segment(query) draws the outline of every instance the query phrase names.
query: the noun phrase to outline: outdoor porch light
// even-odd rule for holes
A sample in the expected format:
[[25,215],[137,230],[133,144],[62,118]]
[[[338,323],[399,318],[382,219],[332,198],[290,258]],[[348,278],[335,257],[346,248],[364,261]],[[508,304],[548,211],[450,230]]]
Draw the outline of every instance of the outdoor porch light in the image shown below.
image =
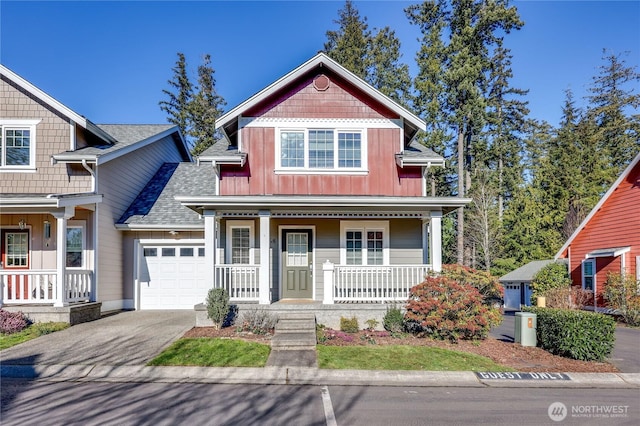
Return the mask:
[[18,224],[20,230],[24,230],[26,226],[26,222],[25,219],[20,219],[19,223]]
[[46,239],[50,239],[51,235],[51,226],[49,221],[45,219],[44,224],[44,238]]

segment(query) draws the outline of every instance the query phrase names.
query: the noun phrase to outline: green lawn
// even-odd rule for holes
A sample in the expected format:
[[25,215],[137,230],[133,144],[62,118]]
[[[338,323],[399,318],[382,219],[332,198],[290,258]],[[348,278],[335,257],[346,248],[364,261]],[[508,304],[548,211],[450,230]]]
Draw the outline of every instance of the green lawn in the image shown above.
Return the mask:
[[[451,371],[512,371],[512,369],[497,364],[487,358],[478,355],[432,347],[399,345],[367,346],[346,346],[342,347],[317,345],[318,361],[319,368],[332,369],[395,370]],[[176,342],[147,364],[153,366],[181,366],[244,367],[264,367],[270,352],[270,345],[233,339],[203,338],[184,338]]]
[[231,367],[264,367],[270,352],[270,345],[246,342],[241,340],[210,338],[185,338],[177,341],[147,364],[153,366],[177,366],[181,365],[188,366]]
[[451,371],[512,371],[512,369],[497,364],[485,357],[472,354],[431,347],[398,345],[378,346],[329,346],[317,345],[319,367],[327,369],[395,370]]
[[62,322],[48,322],[46,323],[36,323],[17,333],[9,334],[0,334],[0,350],[8,348],[43,335],[68,328],[70,324]]

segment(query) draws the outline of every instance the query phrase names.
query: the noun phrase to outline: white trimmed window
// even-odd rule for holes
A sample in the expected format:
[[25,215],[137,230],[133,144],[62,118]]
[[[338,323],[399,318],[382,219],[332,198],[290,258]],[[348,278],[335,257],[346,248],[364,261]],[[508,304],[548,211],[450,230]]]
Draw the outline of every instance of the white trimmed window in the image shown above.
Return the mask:
[[254,244],[255,240],[254,233],[254,221],[228,221],[226,229],[227,250],[226,251],[226,262],[230,264],[254,264]]
[[279,133],[279,141],[277,145],[277,168],[281,171],[315,171],[319,172],[342,171],[364,171],[366,167],[366,144],[363,130],[312,129],[288,130],[282,129]]
[[587,259],[582,262],[582,287],[584,290],[595,291],[595,259]]
[[341,247],[341,264],[346,265],[389,265],[389,221],[340,221]]
[[41,120],[14,120],[12,121],[0,119],[0,170],[5,171],[18,171],[31,170],[35,169],[35,154],[36,124]]
[[80,221],[74,221],[74,224],[70,223],[67,227],[66,242],[66,268],[84,268],[86,263],[85,248],[85,225]]

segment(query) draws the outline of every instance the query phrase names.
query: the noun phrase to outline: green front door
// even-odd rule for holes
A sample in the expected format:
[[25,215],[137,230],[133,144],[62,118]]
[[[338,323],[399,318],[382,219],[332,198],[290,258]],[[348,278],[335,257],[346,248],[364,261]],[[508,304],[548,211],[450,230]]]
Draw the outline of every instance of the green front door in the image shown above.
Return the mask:
[[282,293],[282,298],[288,298],[313,299],[312,289],[313,290],[312,280],[313,276],[312,251],[312,231],[308,229],[289,229],[283,230],[282,239],[282,276],[283,280]]

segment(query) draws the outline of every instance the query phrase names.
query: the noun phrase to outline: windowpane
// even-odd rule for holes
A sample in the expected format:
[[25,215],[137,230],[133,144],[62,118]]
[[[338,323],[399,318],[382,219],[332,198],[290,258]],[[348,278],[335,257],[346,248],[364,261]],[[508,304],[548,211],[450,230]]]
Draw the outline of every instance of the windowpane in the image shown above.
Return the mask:
[[291,232],[287,234],[287,266],[308,266],[308,233],[295,233]]
[[250,229],[247,227],[239,227],[237,228],[232,228],[231,233],[232,233],[231,240],[231,264],[250,264]]
[[30,130],[26,129],[6,129],[4,133],[4,145],[6,158],[4,159],[7,166],[24,166],[30,164],[30,149],[31,141]]
[[157,255],[157,248],[144,248],[144,256],[147,257],[156,257]]
[[309,168],[334,168],[334,155],[333,130],[309,130]]
[[362,265],[362,231],[347,231],[346,236],[346,261],[348,265]]
[[380,231],[367,231],[367,265],[383,265],[383,233]]
[[584,287],[585,290],[593,291],[594,283],[594,263],[592,260],[582,261],[582,272]]
[[163,257],[175,257],[175,248],[162,248],[161,252]]
[[194,249],[192,248],[186,248],[182,247],[184,248],[180,248],[180,256],[183,257],[193,257],[194,255]]
[[205,249],[204,247],[200,247],[199,249],[198,247],[198,256],[200,257],[204,257],[205,255]]
[[281,167],[304,167],[304,132],[281,132]]
[[67,227],[67,242],[66,246],[67,250],[66,259],[66,266],[70,268],[81,268],[83,265],[83,228],[77,227]]
[[338,166],[342,168],[350,168],[361,167],[361,133],[338,133],[338,140],[339,158]]
[[9,267],[28,267],[28,232],[17,232],[15,233],[6,233],[6,262]]

